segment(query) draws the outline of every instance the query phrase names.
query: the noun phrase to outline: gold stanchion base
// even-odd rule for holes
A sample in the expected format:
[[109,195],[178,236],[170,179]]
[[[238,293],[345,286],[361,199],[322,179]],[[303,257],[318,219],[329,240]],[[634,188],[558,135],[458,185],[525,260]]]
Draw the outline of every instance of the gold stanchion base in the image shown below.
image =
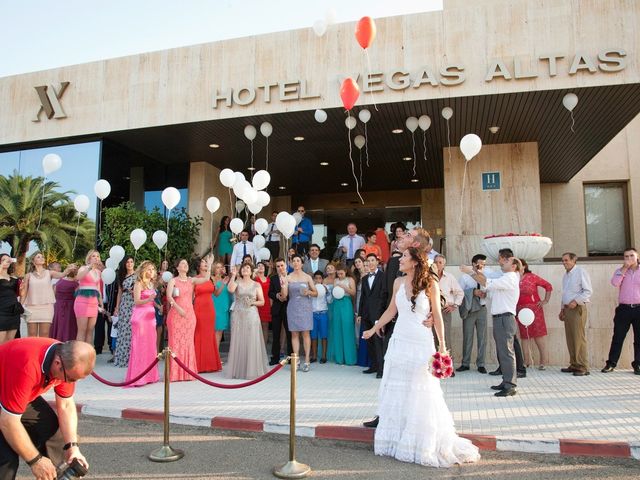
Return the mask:
[[292,460],[283,465],[279,467],[274,468],[273,473],[276,477],[286,479],[297,479],[304,478],[311,473],[311,469],[308,465],[300,463],[294,460]]
[[180,459],[184,456],[184,451],[177,449],[175,449],[168,445],[163,445],[150,453],[148,457],[151,461],[158,462],[171,462],[176,461]]

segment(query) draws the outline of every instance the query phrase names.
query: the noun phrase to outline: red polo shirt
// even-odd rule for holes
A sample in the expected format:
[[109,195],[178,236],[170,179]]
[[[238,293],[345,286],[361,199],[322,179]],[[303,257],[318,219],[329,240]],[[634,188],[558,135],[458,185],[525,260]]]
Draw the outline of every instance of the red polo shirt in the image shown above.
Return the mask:
[[75,388],[73,384],[56,379],[50,377],[50,367],[55,355],[56,345],[60,343],[56,339],[31,337],[10,341],[0,346],[0,407],[9,414],[21,415],[25,412],[27,405],[39,396],[53,387],[56,395],[67,398],[72,396]]

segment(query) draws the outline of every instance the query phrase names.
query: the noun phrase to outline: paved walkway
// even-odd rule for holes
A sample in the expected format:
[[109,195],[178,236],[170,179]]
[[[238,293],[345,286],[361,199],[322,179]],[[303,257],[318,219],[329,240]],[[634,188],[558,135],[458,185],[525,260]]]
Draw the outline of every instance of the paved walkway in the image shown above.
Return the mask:
[[[454,418],[457,430],[463,434],[495,436],[499,441],[515,443],[537,441],[537,451],[548,442],[552,451],[558,450],[558,439],[574,439],[629,443],[633,457],[640,458],[640,377],[627,370],[604,375],[595,369],[589,377],[574,377],[560,372],[558,367],[550,367],[545,371],[530,369],[527,378],[519,379],[518,396],[496,399],[489,387],[499,382],[498,378],[473,371],[458,373],[456,377],[442,382],[446,400]],[[171,384],[171,422],[210,426],[212,417],[228,417],[259,420],[267,431],[284,433],[288,432],[290,371],[288,365],[266,381],[248,388],[229,390],[213,388],[196,381]],[[314,436],[315,427],[322,425],[357,427],[375,415],[378,381],[373,375],[363,375],[360,367],[313,364],[311,372],[298,374],[297,409],[297,434],[305,436]],[[76,401],[83,405],[82,413],[91,415],[119,417],[124,409],[161,411],[163,407],[163,383],[137,388],[115,388],[104,385],[90,377],[77,385]],[[96,370],[98,374],[113,381],[122,381],[126,372],[106,362],[110,354],[99,355]],[[235,383],[218,372],[204,377],[218,382]]]

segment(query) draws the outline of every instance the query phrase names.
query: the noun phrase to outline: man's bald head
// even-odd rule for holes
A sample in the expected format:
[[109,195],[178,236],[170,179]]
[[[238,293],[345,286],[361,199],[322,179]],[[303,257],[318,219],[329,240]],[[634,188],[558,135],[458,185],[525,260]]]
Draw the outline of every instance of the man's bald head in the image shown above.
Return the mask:
[[59,348],[58,352],[66,368],[74,371],[83,378],[89,375],[93,370],[95,366],[96,354],[94,347],[86,342],[74,340],[62,343]]

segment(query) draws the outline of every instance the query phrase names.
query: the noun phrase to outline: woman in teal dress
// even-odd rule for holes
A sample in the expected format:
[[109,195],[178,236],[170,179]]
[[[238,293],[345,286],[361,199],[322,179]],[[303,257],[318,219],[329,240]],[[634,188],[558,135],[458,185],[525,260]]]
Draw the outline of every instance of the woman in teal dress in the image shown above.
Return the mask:
[[216,289],[212,295],[216,317],[215,328],[216,343],[219,348],[224,330],[229,330],[230,318],[230,306],[231,302],[230,295],[227,288],[229,278],[225,274],[225,269],[224,264],[220,262],[216,262],[212,270],[213,274],[212,279]]
[[217,253],[218,257],[223,264],[224,265],[229,265],[233,249],[232,238],[232,233],[229,226],[230,220],[230,216],[224,216],[221,220],[219,228],[219,232],[217,240]]
[[[356,293],[356,287],[354,278],[347,276],[347,266],[341,265],[336,268],[337,279],[334,282],[333,292],[334,298],[332,304],[331,334],[329,340],[328,352],[331,360],[338,364],[355,365],[357,361],[356,342],[354,326],[355,316],[354,318],[353,299]],[[339,299],[335,298],[335,291],[337,287],[341,287],[344,291],[344,296]]]

